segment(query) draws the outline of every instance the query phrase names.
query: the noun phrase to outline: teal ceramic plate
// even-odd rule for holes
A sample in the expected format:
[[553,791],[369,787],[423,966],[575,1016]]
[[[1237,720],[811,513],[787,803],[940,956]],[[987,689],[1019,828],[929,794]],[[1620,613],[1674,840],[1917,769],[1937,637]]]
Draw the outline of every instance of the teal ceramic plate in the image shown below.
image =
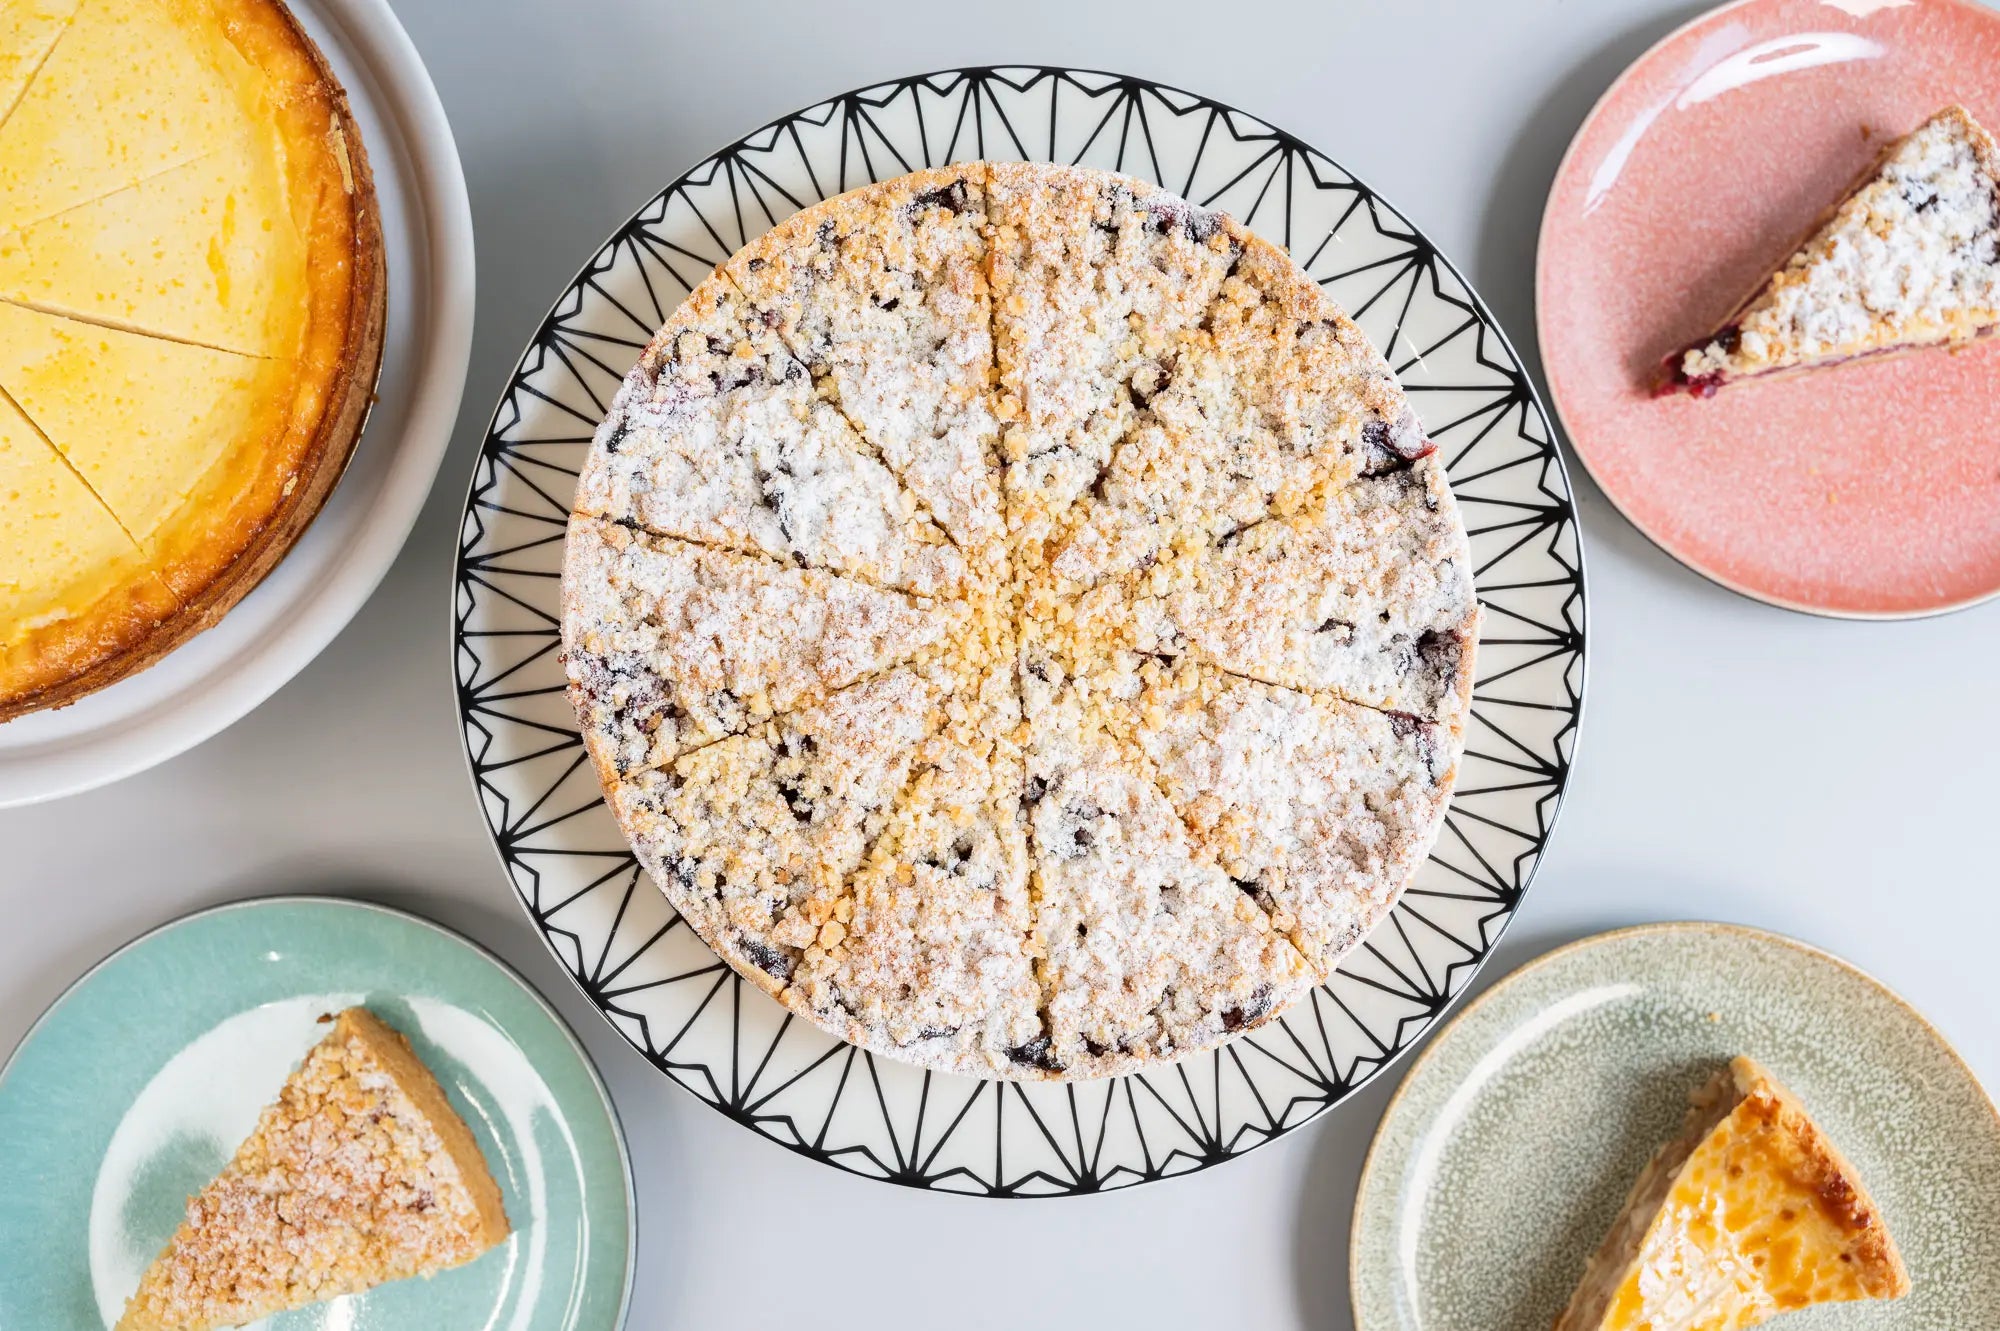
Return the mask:
[[614,1331],[623,1321],[632,1275],[633,1205],[628,1161],[616,1116],[589,1059],[550,1008],[511,971],[476,945],[427,921],[371,904],[323,898],[274,898],[228,905],[173,922],[127,945],[86,974],[41,1018],[0,1072],[0,1255],[0,1328],[86,1328],[111,1326],[144,1268],[179,1223],[185,1199],[220,1169],[298,1059],[320,1038],[319,1014],[364,1003],[406,1034],[473,1130],[501,1187],[515,1231],[506,1244],[465,1267],[269,1319],[269,1331]]
[[1647,1157],[1680,1126],[1686,1095],[1734,1053],[1754,1056],[1794,1090],[1858,1170],[1906,1256],[1915,1290],[1902,1301],[1818,1308],[1783,1322],[1802,1331],[1960,1331],[1991,1325],[2000,1301],[2000,1117],[1971,1072],[1925,1019],[1876,981],[1833,956],[1780,936],[1722,924],[1653,925],[1596,936],[1554,951],[1509,976],[1465,1010],[1422,1054],[1384,1116],[1360,1183],[1352,1229],[1351,1288],[1357,1331],[1494,1331],[1551,1326]]

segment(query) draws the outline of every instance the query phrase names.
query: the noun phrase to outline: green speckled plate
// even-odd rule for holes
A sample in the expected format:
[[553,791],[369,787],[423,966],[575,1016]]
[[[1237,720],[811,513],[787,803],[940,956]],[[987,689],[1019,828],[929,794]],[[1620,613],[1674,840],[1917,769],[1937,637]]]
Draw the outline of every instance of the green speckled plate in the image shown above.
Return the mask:
[[1357,1331],[1507,1331],[1551,1326],[1648,1156],[1680,1126],[1687,1096],[1732,1054],[1750,1054],[1794,1090],[1860,1172],[1907,1258],[1915,1289],[1904,1301],[1817,1308],[1782,1323],[1806,1331],[1963,1331],[1992,1325],[2000,1300],[2000,1116],[1966,1065],[1919,1014],[1870,977],[1828,954],[1780,936],[1733,926],[1690,923],[1646,926],[1592,937],[1554,951],[1507,977],[1460,1014],[1413,1066],[1382,1120],[1359,1186],[1351,1237],[1351,1290]]
[[0,1073],[0,1328],[108,1328],[147,1265],[179,1223],[185,1199],[222,1167],[296,1062],[324,1033],[319,1014],[363,1003],[405,1033],[473,1130],[501,1188],[515,1232],[503,1246],[458,1269],[278,1316],[256,1325],[274,1331],[615,1331],[623,1322],[632,1274],[633,1201],[622,1134],[602,1084],[581,1048],[549,1007],[510,970],[470,941],[411,915],[357,901],[296,897],[239,902],[181,919],[129,943],[83,976],[32,1028]]

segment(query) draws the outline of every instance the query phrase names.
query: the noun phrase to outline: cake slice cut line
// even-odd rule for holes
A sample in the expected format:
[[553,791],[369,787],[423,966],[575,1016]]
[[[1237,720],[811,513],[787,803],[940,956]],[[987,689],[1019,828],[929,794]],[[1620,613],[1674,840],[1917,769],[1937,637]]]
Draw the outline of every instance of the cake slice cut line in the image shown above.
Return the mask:
[[[74,477],[142,557],[148,554],[147,548],[129,528],[96,488],[63,450],[57,445],[6,387],[0,382],[0,398],[26,421],[35,434],[61,463],[65,470]],[[169,592],[179,604],[182,599],[169,588]]]
[[37,226],[134,190],[181,170],[198,165],[215,156],[219,149],[209,149],[180,160],[164,165],[136,179],[119,185],[102,193],[74,201],[46,214],[26,219],[12,226],[7,233],[0,233],[0,239],[12,238],[18,243],[24,243],[25,232]]
[[[0,295],[0,303],[44,315],[158,341],[178,344],[259,361],[282,361],[289,358],[264,355],[177,335],[124,320],[77,310],[52,303]],[[94,201],[86,201],[75,206],[83,207]]]
[[[1172,670],[1183,658],[1213,674],[1303,698],[1315,704],[1328,703],[1428,725],[1451,728],[1451,717],[1468,717],[1477,698],[1468,692],[1463,709],[1444,718],[1427,717],[1352,694],[1336,686],[1312,687],[1265,676],[1224,662],[1198,647],[1182,646],[1163,651],[1125,645],[1110,648],[1104,655],[1092,658],[1091,674],[1106,665],[1109,657],[1149,658]],[[1486,638],[1482,627],[1467,636],[1476,644],[1491,641],[1504,645],[1508,640]],[[1531,662],[1511,667],[1492,678],[1496,679],[1535,663]],[[1476,621],[1483,627],[1483,607]]]
[[[1026,717],[1028,700],[1021,678],[1021,654],[1025,609],[1015,579],[1016,557],[1010,533],[1016,530],[1011,489],[1005,484],[1006,460],[1003,445],[995,439],[1000,481],[998,488],[1003,566],[999,594],[1004,597],[1012,635],[1008,648],[1012,659],[1004,664],[1013,689],[1015,717]],[[986,261],[988,285],[987,317],[987,340],[994,356],[990,395],[998,416],[1003,386],[999,359],[1000,319],[993,279],[994,261],[992,234],[988,234]],[[988,226],[992,227],[991,178],[989,171]],[[1022,769],[1023,786],[1018,795],[1025,800],[1027,777],[1025,762]],[[1033,903],[1034,877],[1031,871],[1029,889]],[[1037,1012],[1046,1021],[1045,1009]],[[1044,994],[1043,1009],[1048,997]]]
[[[1299,695],[1315,701],[1329,701],[1393,717],[1405,717],[1449,727],[1460,725],[1476,700],[1469,689],[1461,700],[1456,694],[1443,695],[1437,708],[1398,707],[1378,697],[1368,697],[1335,684],[1313,686],[1258,673],[1253,669],[1224,660],[1213,650],[1197,643],[1159,658],[1170,663],[1173,657],[1183,654],[1221,675]],[[1455,650],[1462,650],[1467,643],[1505,645],[1506,640],[1487,638],[1475,631],[1450,631]],[[1529,661],[1488,679],[1487,683],[1533,664]]]
[[1204,669],[1210,670],[1219,676],[1300,697],[1315,705],[1331,704],[1376,714],[1400,722],[1412,721],[1427,725],[1439,725],[1443,723],[1409,712],[1353,697],[1336,688],[1308,688],[1268,678],[1220,664],[1200,653],[1190,653],[1191,657]]
[[[1162,379],[1153,386],[1124,429],[1114,440],[1086,490],[1056,517],[1053,530],[1045,543],[1059,550],[1069,542],[1088,521],[1088,513],[1104,506],[1103,484],[1118,468],[1122,459],[1152,423],[1149,402],[1170,388],[1182,366],[1182,352],[1175,350],[1162,358]],[[1223,297],[1219,283],[1194,326],[1198,331],[1208,327]],[[1222,275],[1222,285],[1229,281],[1243,261],[1239,250]],[[1111,574],[1100,574],[1077,585],[1088,591]],[[997,329],[992,335],[998,355],[998,333]],[[1180,330],[1181,337],[1189,330]]]
[[[785,567],[816,568],[906,595],[940,595],[948,589],[930,577],[948,580],[947,570],[918,566],[904,582],[890,581],[838,549],[809,551],[794,546],[782,555],[752,533],[730,533],[718,517],[709,533],[699,532],[699,520],[677,525],[654,520],[636,511],[616,514],[594,513],[596,517],[634,530],[689,544],[770,561]],[[938,539],[932,548],[945,547],[963,554],[949,535],[898,482],[897,494],[911,501],[910,511],[900,520],[918,536],[934,534]],[[890,470],[870,454],[860,452],[857,456],[879,464],[886,475]],[[922,550],[926,543],[917,539],[907,543],[912,550]],[[787,479],[797,479],[796,472],[786,472]]]
[[[697,755],[718,745],[742,738],[753,728],[791,721],[801,712],[825,705],[846,692],[875,684],[898,671],[926,663],[914,659],[889,664],[863,674],[844,684],[823,693],[803,698],[793,705],[758,716],[739,729],[700,740],[676,751],[671,760],[659,766],[646,766],[633,769],[630,775],[636,777]],[[536,688],[516,694],[491,695],[494,700],[505,700],[516,697],[539,696],[547,690]],[[544,723],[525,723],[555,733],[574,735],[575,731],[559,732]]]
[[[0,527],[18,554],[0,573],[0,684],[33,687],[47,678],[44,652],[60,656],[81,643],[99,643],[106,628],[162,624],[185,607],[184,598],[162,577],[159,564],[78,467],[10,395],[0,389]],[[49,586],[64,588],[60,597],[37,596],[34,589]]]
[[74,23],[75,7],[63,18],[60,30],[45,49],[13,98],[4,109],[0,109],[0,130],[4,130],[8,122],[22,103],[63,39],[72,29]]
[[[785,721],[812,707],[823,707],[845,693],[871,685],[903,669],[910,669],[921,662],[899,662],[893,665],[885,665],[835,689],[831,689],[824,696],[781,711],[774,711],[770,717],[773,721]],[[903,787],[883,807],[889,816],[902,810],[925,767],[920,763],[913,763]],[[947,697],[965,697],[961,690],[967,684],[963,674],[952,670],[952,683],[945,688]],[[869,840],[859,865],[866,866],[874,854],[874,848],[883,835],[881,830]],[[924,733],[924,739],[930,739],[945,725],[942,721]],[[682,752],[682,757],[710,746],[705,744]],[[971,696],[975,699],[980,689],[975,686]],[[980,675],[975,683],[984,683],[984,675]],[[713,742],[724,743],[728,737]]]
[[778,570],[811,568],[889,595],[935,599],[931,594],[916,592],[908,587],[882,581],[870,573],[814,562],[801,564],[760,548],[734,545],[712,539],[690,537],[659,529],[635,518],[607,518],[593,515],[593,519],[658,540],[756,561]]

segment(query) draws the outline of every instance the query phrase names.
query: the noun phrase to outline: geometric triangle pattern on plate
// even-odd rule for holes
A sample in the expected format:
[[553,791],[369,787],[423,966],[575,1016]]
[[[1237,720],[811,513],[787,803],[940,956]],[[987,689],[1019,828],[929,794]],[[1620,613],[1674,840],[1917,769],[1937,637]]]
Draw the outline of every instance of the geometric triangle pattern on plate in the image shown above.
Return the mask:
[[[1297,139],[1217,102],[1142,80],[1091,71],[1024,67],[946,71],[893,81],[831,99],[761,128],[682,175],[618,230],[564,293],[521,358],[484,439],[463,514],[453,609],[458,708],[479,803],[518,898],[562,965],[610,1022],[663,1072],[724,1114],[796,1152],[861,1175],[908,1186],[1003,1197],[1091,1193],[1195,1171],[1237,1156],[1316,1117],[1377,1075],[1439,1019],[1491,951],[1531,882],[1569,778],[1585,679],[1583,556],[1566,474],[1536,394],[1493,317],[1436,248],[1367,186]],[[715,265],[803,207],[875,180],[971,158],[1059,161],[1124,172],[1233,215],[1294,255],[1384,351],[1443,458],[1469,533],[1483,619],[1467,744],[1442,836],[1393,912],[1322,986],[1271,1022],[1205,1054],[1128,1076],[1080,1083],[1001,1083],[935,1073],[860,1051],[796,1019],[717,958],[644,876],[606,807],[563,691],[558,594],[565,528],[579,470],[618,385],[656,330]]]

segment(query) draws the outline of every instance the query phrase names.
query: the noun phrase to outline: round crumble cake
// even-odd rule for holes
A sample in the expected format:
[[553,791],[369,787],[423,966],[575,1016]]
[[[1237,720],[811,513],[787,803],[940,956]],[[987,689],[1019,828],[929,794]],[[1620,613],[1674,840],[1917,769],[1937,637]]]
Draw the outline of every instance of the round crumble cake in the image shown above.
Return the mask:
[[806,209],[733,257],[693,292],[648,347],[594,438],[569,525],[563,585],[565,663],[586,746],[637,857],[680,913],[734,967],[812,1022],[865,1047],[945,1071],[1016,1078],[1096,1077],[1197,1050],[1270,1019],[1329,972],[1388,910],[1436,838],[1462,746],[1478,620],[1465,532],[1432,447],[1380,354],[1290,258],[1231,219],[1120,176],[1075,167],[973,161],[872,185]]

